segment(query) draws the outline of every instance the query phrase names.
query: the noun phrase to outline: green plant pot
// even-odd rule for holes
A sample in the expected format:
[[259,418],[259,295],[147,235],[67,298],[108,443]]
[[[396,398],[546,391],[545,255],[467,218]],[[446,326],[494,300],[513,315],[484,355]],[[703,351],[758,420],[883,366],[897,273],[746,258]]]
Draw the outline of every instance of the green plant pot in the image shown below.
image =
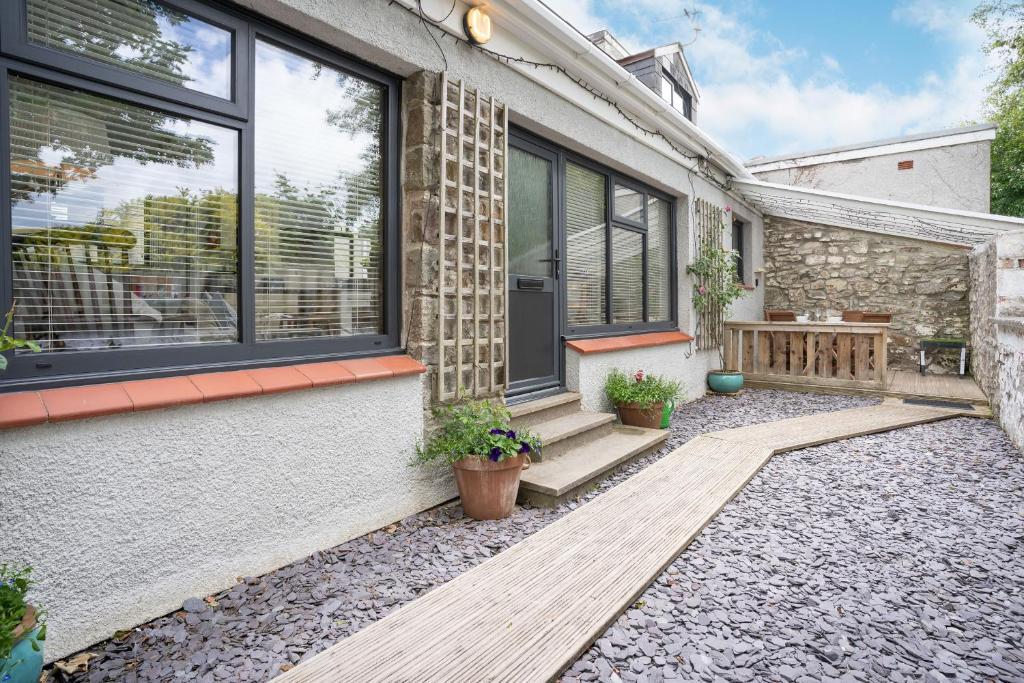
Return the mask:
[[675,400],[669,398],[664,405],[660,427],[662,429],[667,429],[670,424],[671,416],[676,406]]
[[710,389],[715,392],[726,394],[733,394],[738,392],[743,386],[743,374],[740,372],[718,371],[710,371],[707,376],[707,382]]
[[38,627],[14,645],[9,658],[0,660],[0,679],[7,683],[38,683],[43,665],[43,643],[39,640],[39,651],[35,650],[32,645],[39,633]]

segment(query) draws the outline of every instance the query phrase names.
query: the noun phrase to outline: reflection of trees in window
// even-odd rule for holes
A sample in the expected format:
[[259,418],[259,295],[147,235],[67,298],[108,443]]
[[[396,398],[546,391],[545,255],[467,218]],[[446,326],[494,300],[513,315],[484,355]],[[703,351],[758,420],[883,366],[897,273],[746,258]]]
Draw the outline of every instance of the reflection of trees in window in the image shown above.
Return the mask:
[[[74,90],[60,88],[12,76],[11,96],[12,196],[15,201],[31,200],[34,194],[47,192],[54,195],[70,181],[87,180],[101,167],[113,164],[116,159],[128,159],[144,164],[172,164],[179,167],[196,167],[213,162],[214,152],[212,141],[205,137],[174,132],[170,126],[177,119],[161,112]],[[45,150],[54,150],[62,155],[59,165],[44,162],[43,155]]]
[[[343,73],[268,44],[257,43],[258,65],[288,65],[289,82],[268,79],[266,88],[275,88],[276,99],[262,99],[264,91],[257,82],[257,165],[273,171],[274,185],[257,189],[256,202],[257,334],[262,339],[380,332],[381,321],[382,173],[382,87]],[[338,151],[305,159],[286,149],[287,140],[275,130],[260,127],[260,122],[288,112],[288,105],[279,104],[286,93],[296,95],[309,86],[305,79],[319,83],[316,87],[338,104],[320,113],[333,132],[322,132],[325,148]],[[338,145],[341,135],[352,144]],[[261,107],[269,115],[261,119]]]
[[182,86],[188,81],[184,68],[194,47],[167,39],[160,22],[172,27],[181,26],[192,19],[187,15],[151,0],[91,0],[85,3],[80,0],[30,0],[27,4],[30,41],[110,64],[121,66]]

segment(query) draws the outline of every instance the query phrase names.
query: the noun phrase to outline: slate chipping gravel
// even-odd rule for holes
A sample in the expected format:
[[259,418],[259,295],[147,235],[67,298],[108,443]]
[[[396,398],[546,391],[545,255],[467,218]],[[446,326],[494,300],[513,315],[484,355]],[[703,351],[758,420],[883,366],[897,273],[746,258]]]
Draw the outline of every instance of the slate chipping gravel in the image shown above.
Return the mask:
[[[1024,681],[1024,458],[993,422],[960,418],[778,455],[718,516],[689,548],[564,676],[563,681],[758,680],[782,681],[953,680]],[[74,681],[266,680],[529,535],[579,505],[573,501],[553,510],[519,507],[512,518],[491,523],[467,520],[456,505],[425,512],[261,577],[251,577],[207,601],[189,598],[181,609],[88,650],[101,655]],[[866,398],[749,390],[738,398],[710,397],[682,407],[673,420],[673,435],[667,447],[618,473],[585,499],[599,494],[698,434],[737,426],[876,403]]]

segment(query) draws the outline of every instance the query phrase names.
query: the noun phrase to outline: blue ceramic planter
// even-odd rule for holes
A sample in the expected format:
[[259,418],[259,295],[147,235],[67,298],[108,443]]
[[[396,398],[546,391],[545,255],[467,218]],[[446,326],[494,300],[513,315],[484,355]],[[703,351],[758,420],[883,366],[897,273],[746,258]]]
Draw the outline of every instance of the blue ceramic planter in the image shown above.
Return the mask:
[[738,392],[743,387],[743,374],[738,372],[714,371],[708,373],[707,378],[707,382],[710,389],[718,393],[729,394]]
[[0,659],[0,681],[7,683],[38,683],[43,664],[42,642],[39,640],[39,651],[34,650],[32,644],[38,635],[40,629],[36,628],[14,646],[8,659]]

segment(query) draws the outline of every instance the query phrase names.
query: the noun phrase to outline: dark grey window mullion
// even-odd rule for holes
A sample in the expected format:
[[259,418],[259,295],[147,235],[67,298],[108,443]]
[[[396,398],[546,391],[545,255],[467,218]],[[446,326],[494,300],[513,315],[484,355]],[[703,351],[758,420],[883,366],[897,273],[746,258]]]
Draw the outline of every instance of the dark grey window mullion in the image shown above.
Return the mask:
[[[649,317],[648,295],[649,291],[648,272],[648,233],[645,231],[642,235],[642,283],[643,287],[642,300],[642,318],[644,322],[650,322]],[[646,205],[647,199],[645,195],[644,199],[645,207],[645,215],[646,213]]]
[[249,85],[244,89],[247,100],[244,105],[250,116],[241,132],[240,164],[238,240],[239,254],[239,341],[248,346],[256,343],[255,304],[255,129],[254,121],[255,83],[255,32],[246,31],[246,45],[237,48],[246,52],[246,72],[243,78]]
[[11,185],[10,150],[10,118],[7,114],[10,110],[8,70],[0,64],[0,118],[0,254],[4,255],[4,262],[0,264],[0,320],[0,328],[4,323],[13,301],[13,264],[11,260],[12,249],[11,226],[12,220],[11,211],[12,199],[10,189]]
[[613,278],[613,226],[614,204],[614,178],[606,173],[606,209],[605,213],[606,233],[605,272],[605,324],[611,324],[612,320]]

